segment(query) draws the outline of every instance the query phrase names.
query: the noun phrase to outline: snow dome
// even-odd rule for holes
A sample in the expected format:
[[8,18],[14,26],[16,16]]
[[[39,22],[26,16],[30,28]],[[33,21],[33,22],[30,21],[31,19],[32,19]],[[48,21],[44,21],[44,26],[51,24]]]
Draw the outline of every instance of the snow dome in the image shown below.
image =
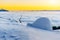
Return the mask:
[[28,23],[27,25],[32,27],[42,29],[47,30],[51,30],[52,29],[51,26],[52,26],[50,20],[49,19],[45,17],[42,17],[38,19],[32,24],[30,24]]

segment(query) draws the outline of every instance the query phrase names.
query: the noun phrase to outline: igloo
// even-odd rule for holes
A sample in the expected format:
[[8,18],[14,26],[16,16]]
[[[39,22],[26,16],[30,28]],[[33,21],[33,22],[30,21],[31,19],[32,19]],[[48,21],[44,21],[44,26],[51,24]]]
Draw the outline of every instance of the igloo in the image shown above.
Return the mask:
[[40,29],[47,30],[52,30],[52,29],[51,25],[52,27],[50,20],[49,19],[45,17],[42,17],[38,19],[32,24],[28,23],[27,26],[28,26]]

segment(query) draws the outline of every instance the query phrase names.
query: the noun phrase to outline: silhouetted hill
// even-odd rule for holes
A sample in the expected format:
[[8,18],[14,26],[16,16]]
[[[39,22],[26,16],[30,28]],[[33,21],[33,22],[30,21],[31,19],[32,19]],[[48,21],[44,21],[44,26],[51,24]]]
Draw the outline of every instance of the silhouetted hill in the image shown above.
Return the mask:
[[0,9],[0,12],[4,12],[9,10],[4,9]]

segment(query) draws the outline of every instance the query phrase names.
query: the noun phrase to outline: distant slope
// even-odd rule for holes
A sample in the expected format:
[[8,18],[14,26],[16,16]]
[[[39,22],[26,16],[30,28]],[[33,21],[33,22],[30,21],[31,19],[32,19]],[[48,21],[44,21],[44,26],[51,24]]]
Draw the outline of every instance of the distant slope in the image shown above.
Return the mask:
[[8,10],[4,9],[0,9],[0,12],[8,12]]

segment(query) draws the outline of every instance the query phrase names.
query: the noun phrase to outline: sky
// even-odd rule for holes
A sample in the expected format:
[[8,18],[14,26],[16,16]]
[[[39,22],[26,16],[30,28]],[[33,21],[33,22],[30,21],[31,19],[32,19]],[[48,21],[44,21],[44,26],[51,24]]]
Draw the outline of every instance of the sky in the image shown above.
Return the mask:
[[4,9],[13,10],[60,10],[60,0],[0,0],[0,9]]

